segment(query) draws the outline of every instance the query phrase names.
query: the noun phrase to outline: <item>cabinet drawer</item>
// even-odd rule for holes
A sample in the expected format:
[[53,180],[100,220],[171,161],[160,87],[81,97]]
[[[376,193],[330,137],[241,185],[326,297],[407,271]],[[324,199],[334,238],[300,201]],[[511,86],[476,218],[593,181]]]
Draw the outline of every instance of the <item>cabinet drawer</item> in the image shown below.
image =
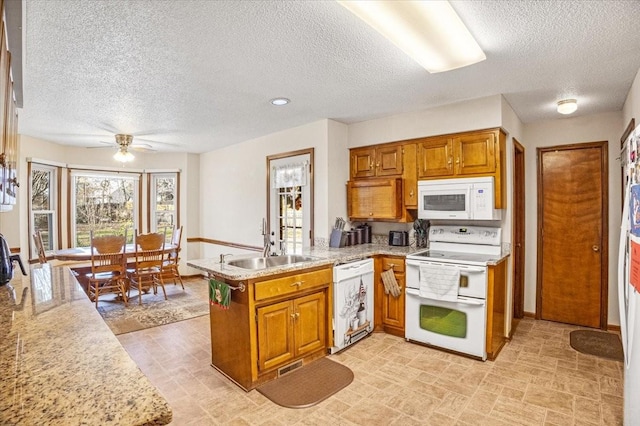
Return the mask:
[[405,269],[405,258],[382,258],[382,271],[385,271],[389,269],[393,268],[395,273],[404,273]]
[[294,293],[306,290],[328,284],[332,282],[332,269],[325,269],[325,270],[303,273],[255,283],[255,300],[257,301]]

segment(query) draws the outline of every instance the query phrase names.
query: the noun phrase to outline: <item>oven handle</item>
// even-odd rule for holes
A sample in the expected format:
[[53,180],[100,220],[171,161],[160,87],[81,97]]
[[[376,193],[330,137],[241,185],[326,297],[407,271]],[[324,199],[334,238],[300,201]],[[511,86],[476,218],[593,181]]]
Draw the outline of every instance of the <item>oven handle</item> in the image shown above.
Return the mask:
[[[458,303],[476,306],[484,306],[486,301],[470,298],[458,297],[456,301],[442,300],[447,302],[454,303]],[[406,288],[406,294],[408,295],[417,296],[421,298],[426,299],[438,301],[443,301],[441,300],[435,299],[420,296],[419,290],[411,288]]]
[[455,264],[440,262],[426,261],[422,261],[407,259],[405,264],[408,266],[413,266],[418,267],[422,264],[437,265],[449,267],[458,267],[461,271],[470,272],[476,272],[481,273],[486,272],[487,268],[483,267],[472,266],[460,264]]

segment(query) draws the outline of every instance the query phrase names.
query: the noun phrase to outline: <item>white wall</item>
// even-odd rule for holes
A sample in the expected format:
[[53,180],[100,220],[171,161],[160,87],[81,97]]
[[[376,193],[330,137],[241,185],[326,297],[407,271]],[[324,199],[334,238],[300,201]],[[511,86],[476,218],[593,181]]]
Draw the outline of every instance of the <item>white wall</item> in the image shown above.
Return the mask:
[[624,129],[628,124],[632,118],[635,119],[636,126],[640,125],[640,68],[637,73],[631,88],[627,96],[623,109],[623,128],[619,130],[621,134]]
[[620,153],[620,138],[622,131],[622,115],[619,111],[602,114],[569,118],[525,124],[523,139],[519,141],[526,147],[525,163],[526,195],[526,236],[525,253],[526,261],[524,311],[534,313],[536,308],[536,269],[537,237],[537,171],[536,148],[540,147],[587,142],[608,141],[608,154],[609,182],[608,186],[609,208],[608,250],[609,254],[608,277],[608,324],[619,325],[619,312],[617,304],[617,253],[621,212],[620,165],[618,158]]
[[[314,230],[316,238],[329,238],[329,205],[339,198],[329,186],[329,182],[334,180],[332,164],[336,158],[348,156],[344,135],[346,131],[343,125],[325,120],[312,123],[278,132],[202,154],[200,160],[200,192],[201,206],[200,229],[202,237],[228,242],[233,242],[251,246],[261,247],[263,243],[260,228],[262,218],[266,218],[266,201],[267,185],[266,156],[306,149],[314,147],[314,188],[315,192],[314,207]],[[201,254],[202,258],[218,258],[220,253],[239,254],[247,251],[203,243]],[[329,149],[329,137],[331,133],[333,145]],[[335,206],[330,208],[333,214]]]

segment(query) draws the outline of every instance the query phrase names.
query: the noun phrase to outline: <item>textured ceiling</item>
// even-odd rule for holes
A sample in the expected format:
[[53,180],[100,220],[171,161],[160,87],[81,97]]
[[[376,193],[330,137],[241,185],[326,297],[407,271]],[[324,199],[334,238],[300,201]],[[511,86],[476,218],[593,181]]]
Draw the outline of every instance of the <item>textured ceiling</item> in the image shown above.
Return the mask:
[[[449,72],[432,75],[334,1],[211,1],[25,0],[23,14],[23,106],[19,120],[20,133],[64,144],[90,146],[113,140],[113,133],[131,133],[160,151],[204,152],[324,118],[349,123],[502,93],[523,122],[558,118],[554,102],[568,96],[579,99],[578,115],[620,110],[640,65],[640,1],[451,1],[488,57],[481,63]],[[293,100],[287,107],[273,107],[268,100],[282,96]]]

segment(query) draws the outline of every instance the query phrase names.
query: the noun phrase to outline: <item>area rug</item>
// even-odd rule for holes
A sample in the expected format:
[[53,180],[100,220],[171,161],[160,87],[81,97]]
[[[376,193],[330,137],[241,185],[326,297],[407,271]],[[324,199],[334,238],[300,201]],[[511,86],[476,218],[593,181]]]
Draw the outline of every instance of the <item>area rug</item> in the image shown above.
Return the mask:
[[349,385],[353,380],[354,376],[352,371],[347,367],[325,357],[308,364],[258,387],[258,391],[273,402],[281,406],[289,408],[306,408],[317,404]]
[[208,282],[202,278],[184,280],[184,291],[180,285],[166,284],[167,298],[166,301],[160,287],[157,295],[150,292],[142,295],[142,305],[138,304],[137,292],[132,290],[127,308],[121,301],[105,297],[100,299],[98,310],[104,320],[115,335],[127,333],[193,318],[209,314],[208,289]]
[[623,350],[620,338],[617,334],[599,331],[587,330],[575,330],[570,333],[570,344],[572,348],[582,353],[593,355],[618,361],[623,361]]

